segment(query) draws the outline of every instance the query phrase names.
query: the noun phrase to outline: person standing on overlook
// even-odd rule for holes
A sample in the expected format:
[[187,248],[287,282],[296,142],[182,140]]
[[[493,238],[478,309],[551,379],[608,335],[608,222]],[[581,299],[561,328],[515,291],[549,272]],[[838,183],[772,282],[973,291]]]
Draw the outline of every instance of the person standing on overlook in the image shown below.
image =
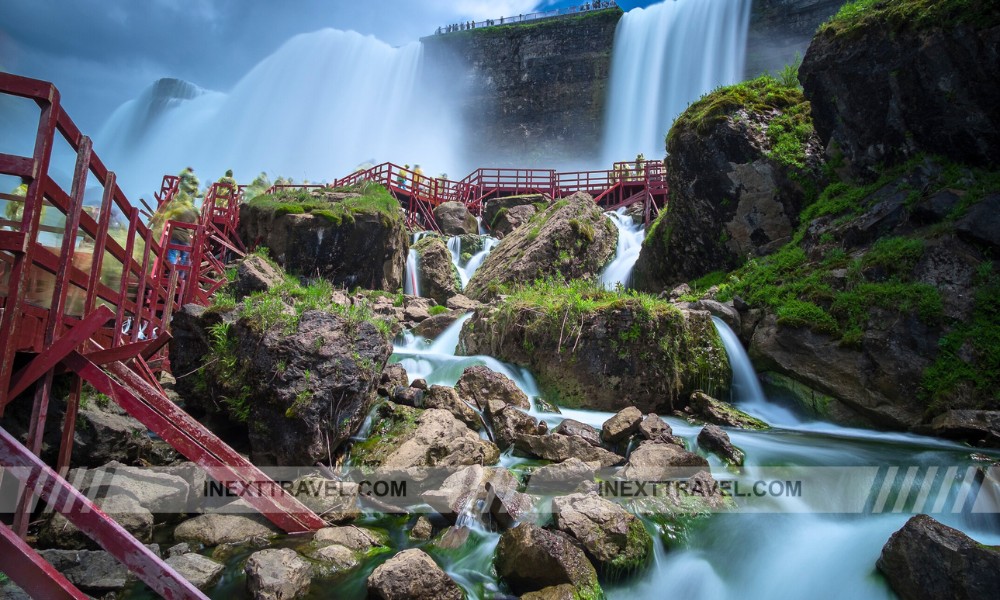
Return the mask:
[[200,184],[198,177],[194,173],[194,169],[188,165],[179,175],[179,191],[187,195],[192,199],[197,198]]

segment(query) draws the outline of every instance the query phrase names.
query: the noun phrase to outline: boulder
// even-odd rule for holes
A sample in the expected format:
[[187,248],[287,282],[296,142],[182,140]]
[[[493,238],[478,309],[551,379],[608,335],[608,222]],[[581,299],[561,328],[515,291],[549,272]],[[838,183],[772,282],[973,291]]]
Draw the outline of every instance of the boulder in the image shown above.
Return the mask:
[[225,569],[224,565],[199,554],[193,553],[185,553],[167,558],[165,562],[196,587],[202,590],[207,590],[217,582]]
[[255,511],[243,500],[239,500],[218,510],[225,512],[210,513],[198,516],[183,522],[176,527],[173,534],[175,541],[202,544],[210,547],[225,544],[242,544],[257,539],[269,539],[280,534],[280,530],[267,519]]
[[956,224],[956,231],[960,237],[974,244],[980,244],[991,248],[994,253],[1000,252],[1000,193],[991,193],[968,209],[965,215]]
[[683,440],[674,436],[670,425],[656,414],[650,413],[644,417],[639,426],[639,435],[644,439],[656,442],[673,443],[683,447]]
[[409,242],[409,236],[400,210],[381,211],[366,207],[352,207],[349,218],[342,218],[338,222],[320,214],[286,214],[277,202],[251,202],[240,206],[239,236],[249,243],[256,242],[268,248],[271,256],[289,273],[310,277],[319,276],[344,289],[362,288],[394,291],[402,287]]
[[259,255],[251,254],[241,261],[237,267],[237,274],[236,279],[228,284],[237,301],[256,292],[265,292],[281,284],[286,280],[283,272]]
[[980,544],[960,531],[944,525],[926,515],[916,515],[889,538],[877,562],[877,567],[885,576],[893,590],[904,600],[927,600],[939,598],[993,598],[1000,587],[1000,547]]
[[691,304],[690,307],[693,310],[700,310],[709,312],[714,316],[718,317],[724,321],[727,325],[735,331],[740,331],[742,327],[740,314],[732,304],[724,303],[708,298],[703,298]]
[[451,311],[434,315],[422,321],[413,329],[413,333],[422,337],[429,339],[437,338],[441,333],[455,322],[458,318],[462,316],[460,312],[456,311]]
[[446,410],[470,428],[477,431],[483,428],[482,416],[461,398],[455,388],[433,384],[423,397],[423,408],[436,408]]
[[313,570],[315,575],[321,577],[329,577],[339,572],[349,570],[359,565],[361,561],[357,553],[343,546],[336,544],[331,544],[308,552],[306,556],[315,562]]
[[[129,582],[130,576],[128,569],[109,553],[102,550],[59,550],[52,549],[38,551],[41,557],[82,591],[96,596],[118,591],[125,587]],[[159,548],[156,544],[146,546],[159,556]]]
[[561,462],[574,457],[586,462],[594,462],[599,463],[601,467],[609,467],[621,463],[624,459],[619,455],[599,447],[593,446],[581,437],[553,434],[547,435],[518,435],[515,441],[515,447],[518,451],[547,460]]
[[810,101],[816,130],[826,143],[835,145],[855,174],[874,177],[884,171],[884,165],[899,164],[918,154],[942,155],[967,164],[995,165],[1000,159],[1000,92],[993,83],[1000,77],[1000,30],[1000,12],[994,3],[978,3],[973,6],[945,4],[928,9],[918,4],[901,7],[891,1],[831,22],[819,29],[804,57],[798,74],[806,96]]
[[653,541],[640,520],[619,505],[595,494],[574,494],[553,499],[552,504],[555,527],[569,535],[581,545],[598,570],[616,575],[632,572],[646,565],[652,556]]
[[341,444],[357,432],[373,405],[381,370],[393,349],[388,337],[369,322],[352,322],[346,317],[322,311],[306,311],[299,319],[295,331],[289,332],[280,327],[259,333],[250,322],[241,319],[235,326],[236,353],[247,374],[251,458],[256,465],[312,465],[321,460],[328,460]]
[[418,549],[409,549],[399,553],[375,569],[368,578],[367,586],[370,597],[386,600],[461,600],[465,598],[465,593],[434,561],[429,555]]
[[464,399],[471,401],[482,410],[486,410],[490,400],[499,400],[504,404],[530,410],[531,406],[529,399],[510,378],[494,371],[485,366],[477,365],[465,369],[456,384],[455,388]]
[[599,463],[593,462],[587,463],[575,457],[571,457],[561,462],[545,465],[534,470],[527,481],[527,492],[537,494],[570,493],[582,484],[594,481],[596,471],[600,467]]
[[497,547],[494,562],[497,574],[516,594],[523,594],[565,584],[571,585],[580,597],[599,597],[603,593],[599,585],[596,572],[584,553],[566,535],[545,530],[529,523],[523,523],[501,534]]
[[500,300],[500,306],[491,312],[480,311],[466,322],[460,335],[459,351],[465,355],[488,355],[529,368],[535,376],[544,397],[557,398],[562,406],[615,412],[627,406],[633,406],[644,412],[670,413],[685,406],[691,393],[706,383],[715,383],[720,391],[727,388],[731,379],[730,367],[720,338],[707,312],[680,310],[665,301],[655,301],[652,307],[637,298],[623,297],[584,312],[567,324],[566,315],[578,308],[556,302]]
[[634,407],[626,407],[603,423],[601,436],[604,441],[610,444],[616,444],[628,438],[637,432],[643,419],[642,411]]
[[486,471],[481,465],[472,465],[456,471],[447,477],[438,489],[425,492],[421,495],[422,499],[436,511],[454,522],[458,516],[469,507],[474,505],[476,500],[480,497]]
[[495,464],[499,458],[499,450],[495,444],[481,439],[478,435],[445,409],[429,409],[422,411],[399,406],[390,406],[384,409],[380,408],[378,417],[385,423],[375,423],[368,439],[354,447],[351,455],[359,466],[379,466],[396,469],[425,466],[451,466]]
[[308,508],[328,522],[335,523],[341,523],[351,521],[360,516],[360,508],[358,503],[359,489],[358,484],[350,481],[339,481],[328,479],[319,475],[306,475],[293,481],[289,490],[295,498],[301,502]]
[[550,200],[547,196],[540,194],[527,194],[487,199],[484,205],[482,218],[484,223],[492,229],[500,214],[508,211],[515,207],[522,206],[530,206],[536,209],[549,205]]
[[497,216],[493,222],[492,231],[497,237],[502,238],[524,224],[530,221],[537,211],[536,207],[532,205],[520,205],[501,211]]
[[495,285],[503,283],[528,283],[540,278],[561,276],[567,279],[585,278],[597,275],[614,253],[617,239],[617,231],[590,196],[584,193],[577,193],[572,196],[557,201],[544,211],[534,216],[531,221],[508,235],[495,247],[469,282],[464,293],[471,298],[483,301],[496,295]]
[[660,481],[682,477],[688,477],[700,471],[709,469],[709,464],[706,459],[675,445],[648,441],[643,441],[630,455],[624,468],[621,472],[621,477],[626,480],[637,481]]
[[[126,495],[136,500],[139,505],[155,515],[174,515],[184,512],[188,505],[190,485],[183,477],[169,472],[165,469],[152,469],[127,466],[113,460],[99,469],[74,470],[69,473],[68,480],[91,498],[97,499],[117,495]],[[117,504],[123,510],[128,510],[128,504]]]
[[728,463],[737,466],[742,466],[744,459],[744,452],[733,446],[727,433],[719,427],[713,424],[707,424],[699,433],[697,440],[700,447],[708,451],[715,453]]
[[404,367],[398,363],[394,363],[385,365],[379,378],[379,382],[377,390],[379,395],[385,397],[391,395],[394,389],[398,386],[407,386],[409,382],[408,376]]
[[432,522],[426,516],[421,515],[410,529],[408,535],[409,539],[424,541],[431,539],[434,530]]
[[[105,513],[141,542],[148,543],[152,541],[154,518],[153,514],[145,508],[132,496],[126,493],[116,493],[93,501]],[[38,533],[38,546],[44,548],[57,548],[74,550],[85,549],[100,549],[99,545],[82,532],[61,513],[55,512],[41,527]]]
[[520,409],[506,404],[502,409],[488,412],[488,418],[492,426],[494,440],[502,451],[514,445],[518,437],[522,435],[544,435],[547,431],[547,424],[526,413]]
[[712,424],[740,429],[761,430],[769,428],[766,423],[737,409],[730,404],[716,399],[698,390],[691,396],[690,405],[691,413],[698,418]]
[[419,286],[422,296],[433,299],[440,305],[444,305],[450,297],[459,293],[462,288],[457,270],[452,260],[452,255],[445,243],[440,237],[430,236],[421,239],[412,246],[418,256],[418,266],[420,277]]
[[81,407],[77,415],[77,424],[74,432],[73,465],[80,467],[98,467],[113,461],[132,462],[136,457],[151,458],[152,443],[147,433],[147,427],[129,415],[115,403],[107,401],[89,401],[86,406]]
[[602,447],[602,432],[594,427],[576,420],[567,418],[560,422],[558,426],[553,430],[553,434],[571,436],[575,436],[581,438],[591,445],[597,447]]
[[367,553],[376,548],[385,546],[387,541],[380,535],[370,530],[353,525],[348,525],[337,527],[328,527],[318,530],[314,535],[313,540],[317,547],[323,547],[329,545],[336,545],[344,547],[354,552]]
[[521,595],[519,600],[578,600],[579,597],[574,586],[567,584],[547,587],[540,590]]
[[471,311],[476,310],[482,306],[482,303],[471,299],[461,294],[460,293],[447,299],[446,307],[451,310],[466,311]]
[[434,217],[443,235],[452,236],[470,234],[478,234],[479,229],[477,220],[463,203],[450,201],[441,204],[434,208],[433,213]]
[[[781,87],[773,79],[761,78],[739,84],[740,92],[728,87],[717,89],[688,107],[675,121],[667,137],[666,173],[670,191],[670,210],[663,212],[648,232],[633,271],[633,285],[640,290],[658,292],[715,271],[730,271],[743,264],[748,256],[771,254],[791,239],[812,187],[820,182],[823,148],[809,121],[809,105],[798,89]],[[789,136],[780,153],[774,150],[772,137],[760,133],[773,127],[790,127],[793,122],[802,136]]]
[[293,550],[286,548],[276,549],[272,548],[258,551],[249,556],[244,567],[247,591],[256,600],[291,600],[305,595],[311,583],[311,569],[308,563]]
[[1000,411],[970,410],[949,410],[933,419],[929,425],[914,428],[921,432],[942,437],[963,440],[980,447],[1000,447]]

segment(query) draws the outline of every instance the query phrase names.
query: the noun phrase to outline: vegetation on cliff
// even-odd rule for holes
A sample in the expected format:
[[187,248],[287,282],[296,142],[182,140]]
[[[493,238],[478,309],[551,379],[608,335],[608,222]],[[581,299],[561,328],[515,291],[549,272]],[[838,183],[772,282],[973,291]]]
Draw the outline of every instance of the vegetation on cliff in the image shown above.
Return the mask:
[[1000,23],[1000,6],[994,0],[854,0],[847,3],[829,20],[819,28],[820,33],[848,36],[858,34],[872,27],[890,31],[913,30],[934,27],[951,27],[964,24],[982,28],[992,27]]
[[353,223],[358,215],[378,215],[386,225],[403,220],[398,201],[382,186],[371,182],[365,182],[357,185],[314,192],[307,190],[282,189],[273,194],[262,194],[250,200],[248,204],[252,208],[264,211],[272,211],[276,215],[306,213],[321,217],[336,225],[346,222]]

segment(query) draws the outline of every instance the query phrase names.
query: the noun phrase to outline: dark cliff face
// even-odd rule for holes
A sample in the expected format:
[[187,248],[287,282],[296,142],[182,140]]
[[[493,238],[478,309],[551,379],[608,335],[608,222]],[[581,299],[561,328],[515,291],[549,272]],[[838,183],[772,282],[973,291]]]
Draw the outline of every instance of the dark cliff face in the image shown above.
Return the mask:
[[499,161],[513,165],[537,164],[592,157],[599,153],[615,28],[623,13],[618,9],[609,9],[529,23],[499,26],[424,38],[427,76],[438,78],[463,98],[462,111],[467,133],[465,142],[470,164]]
[[748,35],[746,64],[744,74],[747,79],[766,72],[776,73],[785,65],[793,61],[796,53],[803,56],[818,26],[835,13],[847,0],[754,0],[751,11],[750,27]]

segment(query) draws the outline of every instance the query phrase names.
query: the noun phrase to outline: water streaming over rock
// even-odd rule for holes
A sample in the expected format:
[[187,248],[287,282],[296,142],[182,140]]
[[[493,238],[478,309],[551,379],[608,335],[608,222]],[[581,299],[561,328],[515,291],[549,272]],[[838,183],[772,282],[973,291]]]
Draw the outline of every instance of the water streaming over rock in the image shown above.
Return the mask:
[[661,157],[664,152],[664,137],[676,117],[692,102],[718,86],[738,82],[742,76],[751,0],[667,0],[645,9],[634,9],[625,14],[616,28],[604,137],[604,161],[626,160],[642,151],[648,158]]
[[447,245],[452,257],[452,261],[458,272],[461,284],[463,290],[491,251],[499,242],[499,240],[490,236],[481,236],[483,245],[482,249],[475,254],[471,256],[467,262],[462,261],[461,255],[462,241],[459,236],[454,236],[449,239]]
[[618,238],[615,256],[602,273],[600,280],[602,285],[607,289],[615,289],[619,284],[625,288],[629,287],[633,268],[638,258],[645,234],[645,228],[641,222],[636,222],[632,216],[626,215],[626,208],[619,208],[617,211],[605,213],[618,230]]
[[232,167],[240,181],[250,179],[260,172],[326,182],[354,170],[360,163],[392,160],[401,163],[416,160],[435,169],[451,169],[454,145],[440,142],[457,136],[458,129],[445,87],[434,85],[435,77],[423,60],[423,46],[417,42],[396,49],[375,38],[348,31],[326,29],[294,37],[254,67],[230,91],[173,94],[169,103],[156,105],[155,118],[147,118],[159,96],[148,93],[118,108],[95,138],[107,162],[114,165],[124,189],[145,193],[158,187],[163,172],[175,172],[192,165],[205,183]]
[[411,248],[408,252],[405,265],[404,280],[404,294],[415,296],[420,296],[420,289],[419,280],[420,276],[418,254],[416,250]]

